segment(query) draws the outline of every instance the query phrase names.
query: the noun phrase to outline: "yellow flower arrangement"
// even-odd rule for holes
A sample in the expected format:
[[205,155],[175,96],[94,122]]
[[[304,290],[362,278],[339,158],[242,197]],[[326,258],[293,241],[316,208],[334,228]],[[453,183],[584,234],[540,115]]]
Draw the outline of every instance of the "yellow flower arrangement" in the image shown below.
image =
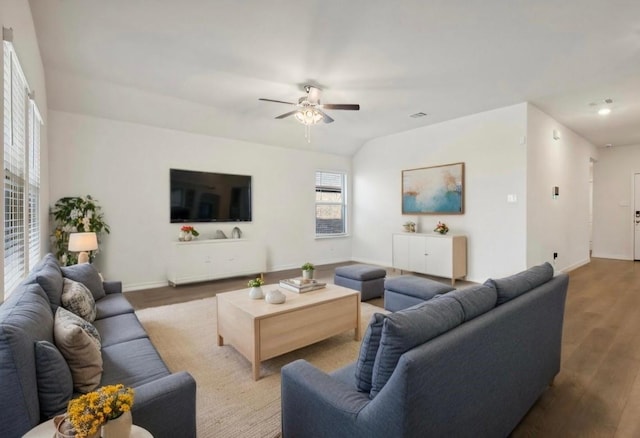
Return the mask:
[[76,437],[86,437],[94,435],[99,430],[100,426],[109,420],[117,418],[125,412],[130,411],[134,400],[134,390],[121,384],[104,386],[93,392],[85,394],[69,402],[67,411],[68,417],[76,432]]

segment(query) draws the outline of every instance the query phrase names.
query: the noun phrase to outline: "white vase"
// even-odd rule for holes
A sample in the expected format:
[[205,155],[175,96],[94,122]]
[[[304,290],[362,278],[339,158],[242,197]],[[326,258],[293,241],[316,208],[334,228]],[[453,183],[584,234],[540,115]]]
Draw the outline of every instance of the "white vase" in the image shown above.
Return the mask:
[[308,280],[314,279],[313,278],[314,270],[304,270],[302,271],[303,277],[303,279]]
[[187,232],[186,231],[184,238],[185,241],[191,241],[193,239],[193,235],[191,233]]
[[127,411],[118,417],[114,419],[107,421],[102,427],[101,438],[129,438],[131,434],[132,423],[132,419],[131,412]]
[[249,295],[251,299],[260,299],[264,298],[264,296],[262,290],[260,286],[256,286],[258,287],[252,287],[249,292]]
[[183,231],[180,231],[179,234],[179,241],[183,241],[185,240],[185,236],[187,234]]

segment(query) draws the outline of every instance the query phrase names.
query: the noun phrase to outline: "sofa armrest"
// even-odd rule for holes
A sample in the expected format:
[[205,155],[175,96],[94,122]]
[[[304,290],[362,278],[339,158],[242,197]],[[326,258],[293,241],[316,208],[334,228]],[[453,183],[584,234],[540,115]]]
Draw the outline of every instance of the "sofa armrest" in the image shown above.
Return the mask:
[[156,438],[172,438],[177,437],[196,438],[196,382],[188,372],[178,372],[135,388],[135,397],[132,411],[133,423],[146,429]]
[[284,438],[304,436],[309,437],[351,437],[368,436],[369,432],[362,424],[358,425],[356,421],[359,413],[371,401],[367,394],[360,392],[355,388],[344,383],[323,372],[304,360],[297,360],[283,367],[281,371],[282,379],[281,387],[282,395],[282,432]]
[[103,284],[104,289],[106,294],[122,293],[122,282],[120,281],[104,281]]

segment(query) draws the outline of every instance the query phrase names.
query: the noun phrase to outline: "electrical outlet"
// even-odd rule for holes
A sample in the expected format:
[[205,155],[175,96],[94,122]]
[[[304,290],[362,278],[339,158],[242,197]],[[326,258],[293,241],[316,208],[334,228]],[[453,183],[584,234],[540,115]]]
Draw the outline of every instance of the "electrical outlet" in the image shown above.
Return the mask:
[[555,261],[558,257],[558,254],[559,253],[555,252],[553,254],[553,258]]

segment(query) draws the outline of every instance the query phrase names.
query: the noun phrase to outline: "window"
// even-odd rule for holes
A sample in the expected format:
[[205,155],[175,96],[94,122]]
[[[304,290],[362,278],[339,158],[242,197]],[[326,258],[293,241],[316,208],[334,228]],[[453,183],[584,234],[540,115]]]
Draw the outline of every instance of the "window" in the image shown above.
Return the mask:
[[4,140],[3,144],[4,170],[3,174],[4,186],[4,295],[5,299],[26,275],[30,266],[40,258],[40,218],[39,209],[40,187],[40,132],[41,118],[36,106],[12,44],[5,40],[3,44],[3,103],[4,107],[3,128]]
[[346,224],[346,173],[334,172],[317,171],[315,187],[316,195],[315,207],[316,209],[315,217],[316,229],[316,236],[328,236],[343,235],[347,233]]

